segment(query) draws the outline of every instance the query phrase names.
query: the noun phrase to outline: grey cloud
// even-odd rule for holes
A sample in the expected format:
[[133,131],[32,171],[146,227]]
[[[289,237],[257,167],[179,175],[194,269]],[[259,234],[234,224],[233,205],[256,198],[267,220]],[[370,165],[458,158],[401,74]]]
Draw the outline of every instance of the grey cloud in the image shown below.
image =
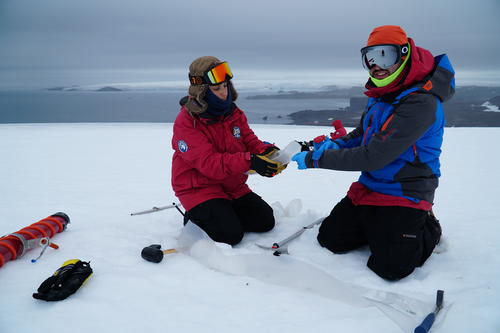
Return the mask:
[[455,66],[473,69],[499,69],[498,55],[500,48],[498,37],[500,30],[500,2],[496,0],[474,2],[459,0],[404,2],[394,0],[366,1],[344,1],[312,0],[305,2],[257,0],[251,1],[194,0],[178,1],[151,0],[140,2],[133,0],[81,0],[77,1],[57,0],[32,1],[5,0],[0,3],[0,70],[12,73],[16,71],[46,71],[90,69],[186,68],[191,60],[201,55],[210,54],[227,59],[241,67],[293,69],[297,67],[324,68],[359,68],[359,52],[372,28],[384,24],[400,24],[416,42],[436,54],[448,52]]

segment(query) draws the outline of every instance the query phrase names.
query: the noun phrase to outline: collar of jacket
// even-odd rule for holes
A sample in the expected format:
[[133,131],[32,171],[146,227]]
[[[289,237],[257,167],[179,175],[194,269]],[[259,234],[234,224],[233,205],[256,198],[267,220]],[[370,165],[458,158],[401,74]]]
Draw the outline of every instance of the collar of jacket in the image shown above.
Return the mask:
[[213,115],[207,112],[206,111],[199,114],[192,116],[199,118],[199,120],[208,125],[209,125],[221,122],[228,118],[231,118],[236,108],[237,107],[235,103],[232,103],[231,110],[227,113],[224,115],[219,116]]

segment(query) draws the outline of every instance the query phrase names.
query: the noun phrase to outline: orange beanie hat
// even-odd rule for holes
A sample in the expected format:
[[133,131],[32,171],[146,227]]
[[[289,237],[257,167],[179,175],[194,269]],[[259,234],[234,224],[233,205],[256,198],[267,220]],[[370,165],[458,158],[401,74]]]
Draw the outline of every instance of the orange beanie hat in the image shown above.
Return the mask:
[[406,33],[400,26],[390,25],[385,25],[374,28],[370,34],[367,42],[367,46],[370,46],[384,44],[391,44],[402,45],[409,42]]

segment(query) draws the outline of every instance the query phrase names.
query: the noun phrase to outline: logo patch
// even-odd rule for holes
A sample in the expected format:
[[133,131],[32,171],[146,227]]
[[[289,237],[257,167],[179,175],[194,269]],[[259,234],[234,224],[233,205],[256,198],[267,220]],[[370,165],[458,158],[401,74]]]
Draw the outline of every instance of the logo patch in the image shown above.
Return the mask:
[[233,128],[233,136],[238,139],[242,136],[241,135],[240,128],[236,126],[234,127]]
[[183,140],[179,140],[177,144],[178,146],[179,151],[183,152],[183,153],[188,151],[188,147],[187,143]]

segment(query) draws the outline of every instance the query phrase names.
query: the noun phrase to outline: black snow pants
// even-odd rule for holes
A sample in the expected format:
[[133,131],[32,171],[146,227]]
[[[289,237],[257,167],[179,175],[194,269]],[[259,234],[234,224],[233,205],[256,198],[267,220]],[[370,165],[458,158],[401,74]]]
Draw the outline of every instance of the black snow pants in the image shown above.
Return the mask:
[[439,241],[441,234],[441,227],[433,215],[429,212],[412,208],[396,206],[373,206],[363,205],[355,206],[349,198],[345,197],[335,206],[328,217],[322,222],[317,239],[322,246],[335,253],[344,253],[368,244],[371,254],[366,265],[380,277],[389,280],[398,280],[407,276],[413,272],[415,268],[423,265]]
[[232,245],[238,244],[242,239],[245,232],[267,232],[274,228],[275,222],[272,209],[261,197],[254,193],[250,192],[242,197],[234,200],[220,199],[210,199],[194,207],[185,214],[184,223],[190,220],[206,232],[213,241],[226,243]]

